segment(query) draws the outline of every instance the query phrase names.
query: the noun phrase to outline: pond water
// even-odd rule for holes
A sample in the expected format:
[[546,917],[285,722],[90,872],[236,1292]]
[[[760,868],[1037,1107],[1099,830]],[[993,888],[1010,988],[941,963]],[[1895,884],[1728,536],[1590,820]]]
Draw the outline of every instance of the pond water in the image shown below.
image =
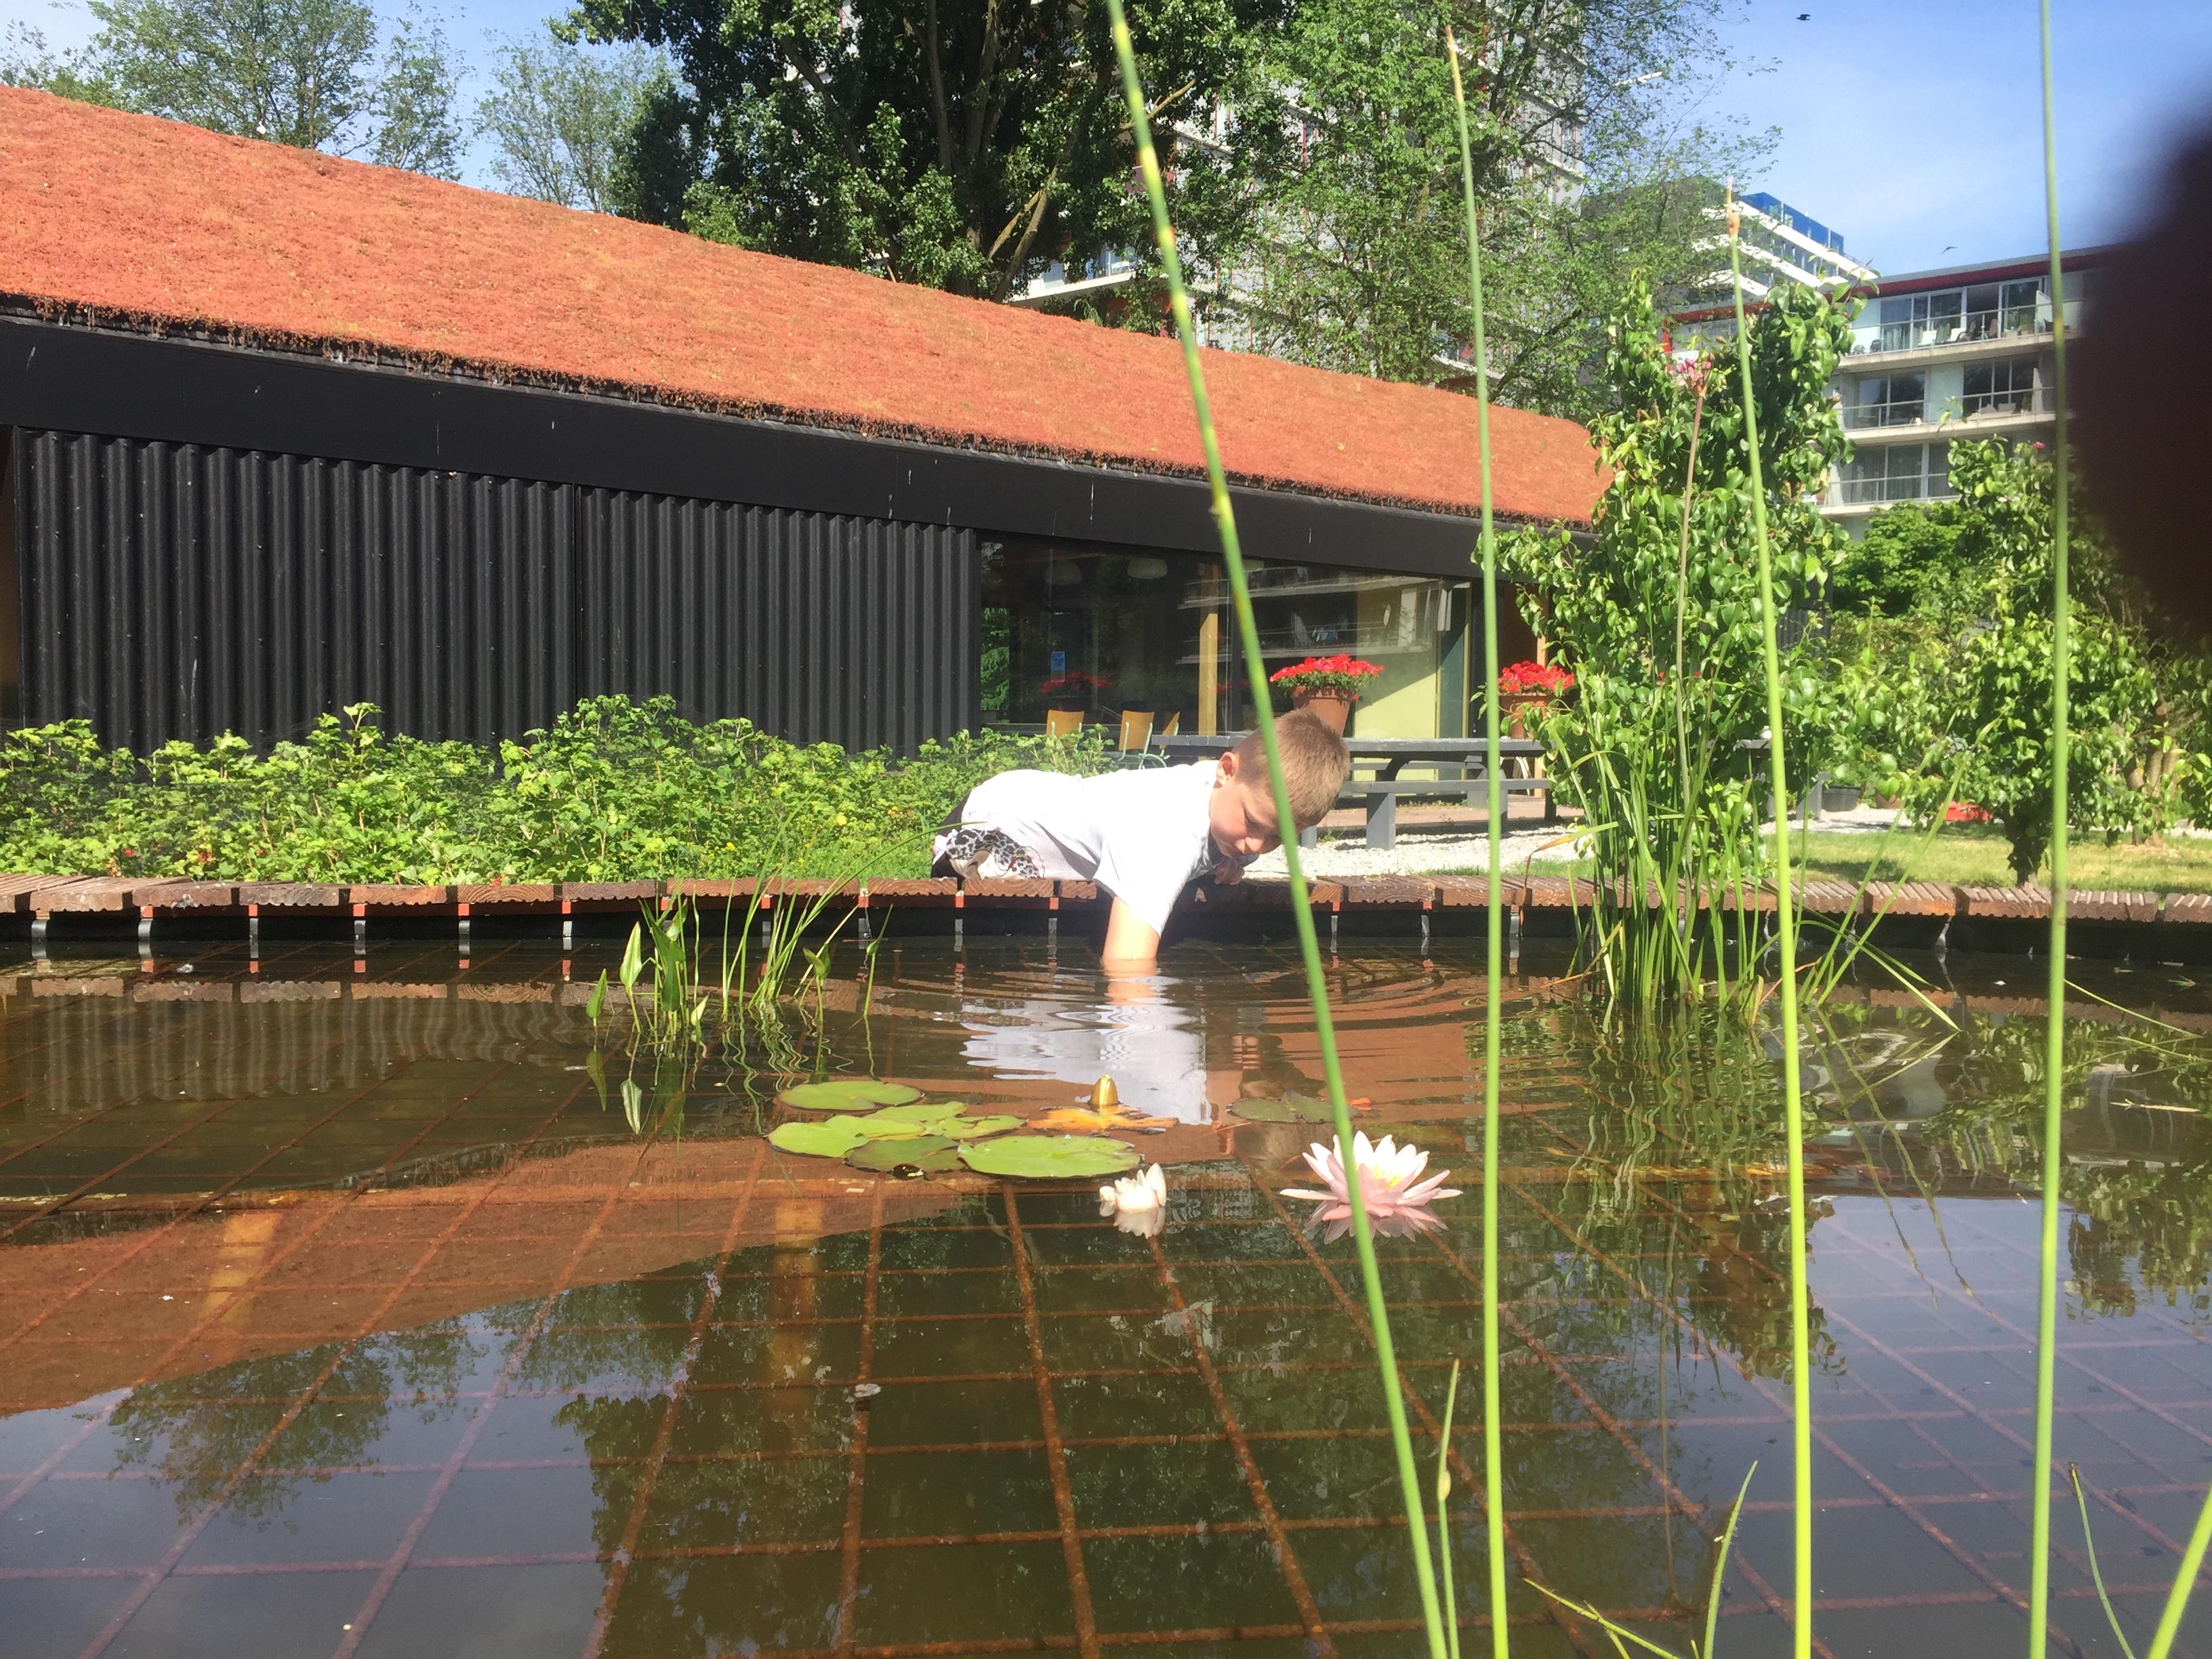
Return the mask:
[[[1305,1226],[1303,1123],[1245,1121],[1235,1106],[1319,1086],[1296,961],[1261,948],[1182,946],[1158,981],[1113,987],[1041,941],[886,945],[872,968],[848,950],[811,1009],[684,1073],[598,1046],[582,1002],[600,959],[426,947],[23,963],[0,978],[0,1644],[9,1656],[938,1654],[1394,1655],[1419,1652],[1418,1601],[1351,1246]],[[1784,1654],[1790,1582],[1787,1230],[1772,1047],[1719,1029],[1613,1032],[1532,960],[1511,987],[1504,1066],[1503,1449],[1516,1654],[1611,1651],[1527,1586],[1534,1577],[1687,1652],[1727,1504],[1757,1462],[1723,1607],[1723,1656]],[[1821,1121],[1809,1158],[1821,1650],[1899,1656],[2018,1652],[2024,1638],[2035,1310],[2038,967],[1953,959],[1932,1009],[1875,985],[1829,1004],[1808,1060]],[[2141,1647],[2211,1471],[2212,1000],[2179,969],[2087,966],[2074,1048],[2057,1445],[2082,1470],[2112,1599]],[[1380,1244],[1415,1433],[1430,1467],[1451,1361],[1479,1361],[1480,977],[1472,963],[1373,947],[1333,965],[1346,1072],[1373,1128],[1413,1138],[1470,1194],[1437,1205],[1441,1229]],[[1106,1072],[1131,1106],[1176,1120],[1140,1145],[1169,1168],[1168,1225],[1150,1239],[1102,1221],[1092,1187],[878,1177],[766,1147],[779,1066],[891,1077],[997,1111],[1062,1107]],[[1480,1394],[1470,1376],[1453,1435],[1452,1545],[1469,1631],[1485,1624]],[[2069,1501],[2057,1523],[2053,1650],[2112,1653]],[[2200,1604],[2182,1649],[2212,1653],[2212,1608]]]

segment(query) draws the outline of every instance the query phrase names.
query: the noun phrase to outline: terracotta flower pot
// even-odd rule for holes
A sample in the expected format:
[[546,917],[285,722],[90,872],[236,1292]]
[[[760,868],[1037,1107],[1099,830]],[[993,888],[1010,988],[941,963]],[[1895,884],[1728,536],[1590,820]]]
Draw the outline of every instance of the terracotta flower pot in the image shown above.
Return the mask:
[[1335,690],[1295,687],[1291,693],[1293,708],[1310,711],[1326,726],[1340,736],[1346,730],[1355,699],[1351,696]]
[[1516,738],[1528,738],[1528,711],[1549,708],[1556,701],[1550,694],[1540,692],[1501,692],[1499,701],[1501,720],[1508,735]]

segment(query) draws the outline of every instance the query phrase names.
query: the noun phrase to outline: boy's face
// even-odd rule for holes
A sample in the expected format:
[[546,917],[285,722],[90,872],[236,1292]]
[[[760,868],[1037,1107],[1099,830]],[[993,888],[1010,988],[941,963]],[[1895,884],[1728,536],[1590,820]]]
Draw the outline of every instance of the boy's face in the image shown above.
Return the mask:
[[1233,751],[1221,757],[1208,804],[1212,833],[1216,849],[1224,856],[1255,857],[1275,849],[1281,843],[1272,791],[1263,773],[1243,776],[1237,755]]

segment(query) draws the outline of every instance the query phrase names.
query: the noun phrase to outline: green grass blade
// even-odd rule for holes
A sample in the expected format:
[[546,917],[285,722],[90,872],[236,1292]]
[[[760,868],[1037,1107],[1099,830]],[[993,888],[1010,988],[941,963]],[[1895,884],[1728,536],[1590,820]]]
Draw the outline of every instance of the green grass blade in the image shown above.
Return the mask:
[[1748,333],[1743,308],[1739,217],[1731,188],[1729,208],[1732,290],[1758,562],[1770,750],[1770,780],[1775,823],[1778,996],[1786,1117],[1791,1294],[1794,1516],[1793,1650],[1797,1659],[1811,1659],[1814,1585],[1809,1317],[1796,972],[1796,944],[1787,833],[1789,809],[1778,627]]
[[1732,1507],[1719,1543],[1705,1622],[1705,1644],[1702,1659],[1713,1659],[1717,1650],[1717,1632],[1728,1560],[1749,1486],[1758,1466],[1755,1460],[1748,1470]]
[[1678,1659],[1677,1656],[1607,1617],[1592,1605],[1562,1595],[1530,1579],[1530,1587],[1556,1603],[1599,1626],[1606,1633],[1616,1650],[1626,1656],[1626,1650],[1624,1642],[1632,1643],[1638,1647],[1662,1659]]
[[1455,99],[1466,214],[1477,403],[1486,685],[1484,706],[1486,781],[1487,893],[1482,1206],[1482,1310],[1486,1545],[1493,1659],[1506,1659],[1510,1646],[1507,1619],[1502,1450],[1498,1428],[1501,1420],[1499,1297],[1499,1144],[1503,946],[1502,877],[1503,799],[1499,736],[1499,658],[1495,526],[1493,517],[1487,364],[1479,229],[1466,101],[1455,39],[1447,25],[1446,45]]
[[2066,337],[2058,216],[2049,0],[2041,0],[2039,9],[2045,165],[2056,398],[2051,722],[2052,823],[2048,1011],[2046,1015],[2035,1431],[2028,1650],[2030,1659],[2043,1659],[2047,1645],[2052,1465],[2055,1455],[2053,1413],[2061,1195],[2069,793],[2070,641],[2068,557],[2069,471]]
[[2136,1655],[2123,1630],[2116,1611],[2110,1600],[2102,1576],[2087,1505],[2086,1496],[2076,1466],[2069,1463],[2069,1475],[2077,1502],[2093,1583],[2112,1630],[2125,1659],[2136,1659]]
[[1290,831],[1282,839],[1295,921],[1340,1156],[1344,1161],[1356,1251],[1399,1474],[1431,1659],[1449,1657],[1418,1473],[1370,1222],[1357,1170],[1353,1134],[1318,944],[1281,761],[1266,667],[1261,655],[1252,602],[1185,285],[1122,0],[1106,0],[1113,38],[1176,327],[1181,342],[1224,564],[1232,592],[1243,656],[1279,824]]
[[1448,1507],[1451,1485],[1449,1468],[1452,1429],[1461,1367],[1455,1358],[1449,1377],[1446,1406],[1439,1441],[1434,1491],[1437,1510],[1438,1563],[1449,1659],[1460,1659],[1460,1646]]
[[2198,1516],[2148,1650],[2148,1659],[2167,1659],[2178,1635],[2188,1601],[2212,1541],[2212,1491],[2209,1491]]

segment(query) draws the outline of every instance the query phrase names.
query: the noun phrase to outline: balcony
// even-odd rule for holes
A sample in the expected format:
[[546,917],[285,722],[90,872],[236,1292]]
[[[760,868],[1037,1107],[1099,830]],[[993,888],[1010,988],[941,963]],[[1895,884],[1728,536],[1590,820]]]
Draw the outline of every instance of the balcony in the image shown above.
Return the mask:
[[1842,422],[1846,431],[1918,424],[1924,419],[1925,398],[1914,398],[1882,403],[1854,404],[1847,403],[1841,407]]

